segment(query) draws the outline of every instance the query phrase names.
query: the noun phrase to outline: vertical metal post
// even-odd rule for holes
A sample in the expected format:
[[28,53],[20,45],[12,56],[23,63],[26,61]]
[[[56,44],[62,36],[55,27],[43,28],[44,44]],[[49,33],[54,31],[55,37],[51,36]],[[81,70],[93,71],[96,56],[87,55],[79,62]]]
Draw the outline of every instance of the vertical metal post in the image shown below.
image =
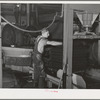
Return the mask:
[[36,24],[39,25],[39,18],[38,7],[39,6],[35,5],[35,10],[36,14],[35,12],[36,16]]
[[73,27],[73,10],[70,9],[70,5],[69,4],[65,4],[64,7],[64,27],[63,42],[63,67],[65,67],[64,74],[65,76],[66,74],[65,80],[66,78],[66,86],[64,87],[68,88],[72,88],[72,41]]
[[27,26],[31,25],[30,24],[30,4],[27,4]]
[[[100,61],[99,63],[100,59],[100,40],[98,40],[98,62],[100,65]],[[100,35],[100,22],[99,22],[98,31],[99,34],[97,35]],[[100,21],[100,13],[99,15],[99,21]]]
[[2,49],[1,36],[1,2],[0,4],[0,88],[2,88]]
[[21,4],[19,4],[19,24],[21,27]]
[[37,5],[36,4],[32,4],[32,12],[31,16],[32,14],[31,18],[32,22],[31,20],[31,25],[38,25],[38,18]]

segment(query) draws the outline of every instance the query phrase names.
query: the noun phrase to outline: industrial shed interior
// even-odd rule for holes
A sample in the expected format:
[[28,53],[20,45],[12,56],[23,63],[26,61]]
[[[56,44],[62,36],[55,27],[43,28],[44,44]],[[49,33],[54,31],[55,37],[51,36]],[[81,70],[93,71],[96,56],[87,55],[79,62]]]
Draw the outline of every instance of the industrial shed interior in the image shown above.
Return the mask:
[[[1,22],[0,27],[1,28],[0,35],[0,87],[3,88],[31,88],[33,89],[38,88],[33,86],[34,78],[32,78],[34,73],[34,69],[32,66],[32,54],[34,51],[35,39],[40,35],[43,28],[47,28],[49,31],[50,35],[48,39],[50,41],[59,41],[63,43],[63,45],[59,46],[51,46],[49,45],[45,46],[42,60],[44,65],[44,70],[46,74],[45,79],[44,88],[47,88],[52,89],[50,88],[59,89],[99,89],[100,87],[100,31],[100,5],[98,4],[86,4],[88,5],[82,4],[37,4],[29,3],[31,4],[23,3],[19,4],[15,3],[1,3],[0,6],[0,24]],[[39,84],[42,85],[42,80],[39,80]]]

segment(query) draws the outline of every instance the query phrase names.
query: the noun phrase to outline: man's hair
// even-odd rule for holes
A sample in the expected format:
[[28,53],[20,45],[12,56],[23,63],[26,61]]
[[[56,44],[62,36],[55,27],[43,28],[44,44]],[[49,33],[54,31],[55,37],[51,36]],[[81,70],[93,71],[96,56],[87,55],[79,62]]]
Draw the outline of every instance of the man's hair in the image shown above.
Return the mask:
[[42,33],[47,32],[45,31],[49,31],[45,28],[43,28],[41,32]]

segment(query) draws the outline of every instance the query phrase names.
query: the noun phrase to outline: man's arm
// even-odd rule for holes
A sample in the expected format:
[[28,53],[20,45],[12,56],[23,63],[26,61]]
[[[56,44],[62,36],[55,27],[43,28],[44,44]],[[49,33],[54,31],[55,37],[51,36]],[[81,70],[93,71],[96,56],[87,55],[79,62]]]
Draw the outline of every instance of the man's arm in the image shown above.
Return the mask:
[[54,45],[52,46],[62,45],[62,42],[52,41],[47,41],[47,45]]

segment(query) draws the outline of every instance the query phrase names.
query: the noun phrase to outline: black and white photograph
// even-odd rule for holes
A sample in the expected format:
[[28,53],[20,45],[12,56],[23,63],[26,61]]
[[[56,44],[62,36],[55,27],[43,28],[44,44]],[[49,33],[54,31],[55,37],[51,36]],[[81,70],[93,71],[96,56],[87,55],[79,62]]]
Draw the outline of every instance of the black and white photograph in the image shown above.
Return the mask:
[[100,5],[94,5],[86,4],[88,5],[80,4],[82,5],[72,4],[35,4],[11,3],[13,4],[5,3],[1,3],[1,67],[1,72],[0,79],[2,80],[0,84],[2,88],[55,88],[62,89],[60,88],[71,89],[99,89],[100,87],[100,55],[99,40],[100,38],[99,33],[100,29],[99,23],[100,18],[99,17]]
[[42,89],[48,93],[57,93],[61,90],[92,90],[100,90],[100,4],[90,3],[85,4],[79,3],[71,4],[73,3],[51,3],[45,2],[47,3],[21,2],[16,2],[8,3],[4,2],[0,4],[0,88],[3,89],[11,89],[9,90],[18,89],[22,90],[25,89],[38,90]]

